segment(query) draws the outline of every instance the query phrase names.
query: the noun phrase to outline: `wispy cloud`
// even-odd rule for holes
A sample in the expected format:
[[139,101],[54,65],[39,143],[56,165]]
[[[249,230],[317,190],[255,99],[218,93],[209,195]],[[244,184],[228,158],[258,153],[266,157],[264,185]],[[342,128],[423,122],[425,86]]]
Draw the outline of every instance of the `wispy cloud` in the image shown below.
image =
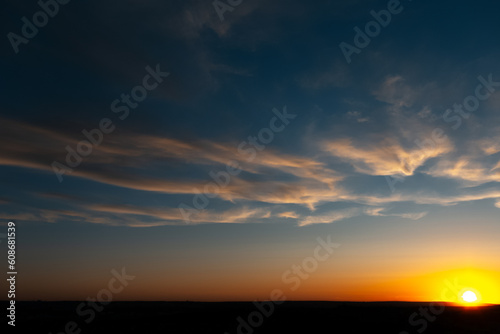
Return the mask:
[[300,221],[299,226],[305,226],[315,224],[320,224],[331,223],[354,217],[360,215],[360,210],[357,208],[349,208],[351,209],[338,210],[329,212],[326,214],[315,216],[309,216],[304,219]]
[[371,119],[368,117],[364,117],[361,112],[357,111],[350,111],[345,115],[350,119],[355,119],[358,123],[362,123],[367,122]]
[[389,213],[385,212],[387,208],[379,207],[356,207],[341,210],[331,211],[325,214],[308,216],[303,219],[299,222],[299,226],[305,226],[315,224],[320,224],[331,223],[351,218],[365,215],[366,216],[391,217],[399,217],[414,220],[418,220],[426,216],[429,212],[405,213]]
[[323,145],[324,150],[329,152],[333,155],[351,163],[357,172],[372,175],[413,175],[414,171],[428,160],[432,158],[440,156],[451,151],[452,147],[450,143],[446,142],[431,149],[414,144],[410,147],[403,147],[401,143],[395,138],[385,138],[377,143],[373,143],[363,146],[354,144],[351,139],[343,139],[325,142]]

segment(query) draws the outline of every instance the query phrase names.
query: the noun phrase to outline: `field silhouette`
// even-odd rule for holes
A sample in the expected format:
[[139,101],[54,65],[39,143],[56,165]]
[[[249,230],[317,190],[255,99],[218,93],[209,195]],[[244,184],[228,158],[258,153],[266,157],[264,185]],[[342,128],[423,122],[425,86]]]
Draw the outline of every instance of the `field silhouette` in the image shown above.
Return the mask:
[[[133,333],[227,333],[231,334],[240,333],[384,333],[388,334],[417,333],[459,334],[464,333],[500,333],[500,306],[487,306],[479,308],[466,308],[447,305],[443,312],[436,316],[429,314],[421,316],[419,312],[429,308],[430,303],[404,303],[396,302],[374,303],[342,302],[288,302],[271,307],[269,302],[257,306],[251,302],[114,302],[107,305],[89,321],[90,317],[85,318],[78,315],[76,309],[81,302],[18,302],[15,333],[20,330],[36,333],[114,333],[118,334]],[[413,318],[413,325],[409,323],[413,313],[419,314]],[[70,322],[74,323],[65,330]],[[2,301],[2,307],[8,304]]]

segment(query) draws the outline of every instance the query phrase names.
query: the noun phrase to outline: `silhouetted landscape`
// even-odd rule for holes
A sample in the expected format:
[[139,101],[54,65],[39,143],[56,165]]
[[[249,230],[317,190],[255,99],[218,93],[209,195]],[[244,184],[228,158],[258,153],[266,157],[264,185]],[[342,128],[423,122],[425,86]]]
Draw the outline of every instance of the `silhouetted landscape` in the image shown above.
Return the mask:
[[500,306],[487,306],[479,308],[470,308],[447,306],[442,314],[436,316],[434,321],[428,321],[426,330],[422,330],[422,325],[413,326],[409,325],[409,317],[420,308],[428,308],[430,303],[411,303],[389,302],[380,303],[338,302],[286,302],[277,306],[271,317],[265,318],[262,325],[249,331],[242,329],[238,330],[238,316],[246,320],[248,315],[256,310],[255,306],[248,302],[223,302],[219,303],[191,302],[114,302],[104,307],[103,311],[96,313],[95,319],[88,324],[76,314],[75,310],[80,302],[19,302],[17,328],[36,333],[57,333],[64,332],[65,325],[70,321],[75,321],[83,333],[221,333],[288,333],[338,333],[391,333],[398,334],[402,332],[419,333],[459,334],[464,333],[498,333],[500,328]]

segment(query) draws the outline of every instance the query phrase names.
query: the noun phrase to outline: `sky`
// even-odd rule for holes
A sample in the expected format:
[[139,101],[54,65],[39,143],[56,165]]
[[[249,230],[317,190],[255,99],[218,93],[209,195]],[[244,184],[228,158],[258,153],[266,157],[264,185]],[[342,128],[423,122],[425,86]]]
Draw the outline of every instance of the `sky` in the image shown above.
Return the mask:
[[[2,16],[0,143],[0,225],[15,221],[17,229],[19,300],[84,300],[106,287],[115,270],[135,277],[113,300],[265,300],[278,288],[290,300],[391,301],[452,301],[463,288],[476,290],[484,303],[500,303],[499,213],[500,207],[500,62],[498,4],[479,0],[460,6],[451,1],[276,1],[248,0],[231,2],[146,0],[142,1],[73,1],[48,8],[51,15],[37,14],[42,8],[34,1],[8,1]],[[6,252],[5,238],[0,247]]]

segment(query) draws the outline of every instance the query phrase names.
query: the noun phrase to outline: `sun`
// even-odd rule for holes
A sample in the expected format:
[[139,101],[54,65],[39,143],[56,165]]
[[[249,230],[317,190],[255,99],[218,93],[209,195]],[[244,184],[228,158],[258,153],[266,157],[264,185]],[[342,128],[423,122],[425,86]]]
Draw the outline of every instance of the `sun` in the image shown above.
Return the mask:
[[465,306],[478,306],[482,304],[482,297],[479,291],[473,288],[468,288],[462,289],[459,295],[459,303]]
[[468,290],[464,292],[461,297],[464,302],[469,303],[473,303],[477,301],[478,299],[477,294],[472,291]]

